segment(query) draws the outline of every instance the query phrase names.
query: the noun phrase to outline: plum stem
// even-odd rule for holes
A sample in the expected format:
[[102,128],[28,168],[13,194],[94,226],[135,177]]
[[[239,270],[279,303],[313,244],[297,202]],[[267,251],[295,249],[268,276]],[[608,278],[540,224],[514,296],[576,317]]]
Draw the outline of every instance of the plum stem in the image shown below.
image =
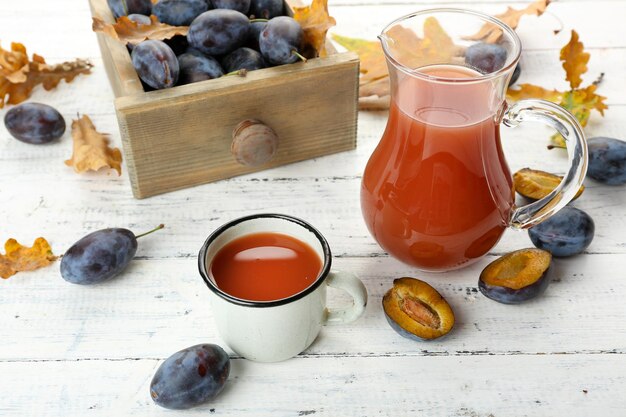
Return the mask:
[[296,50],[292,50],[292,55],[296,55],[298,58],[304,62],[307,62],[307,58],[302,55]]
[[238,70],[236,70],[225,74],[222,76],[232,76],[237,75],[241,77],[243,77],[247,76],[247,69],[243,68]]
[[139,235],[134,236],[137,238],[137,239],[145,236],[155,232],[159,230],[164,228],[165,226],[164,224],[160,224],[155,228],[149,231]]
[[257,18],[253,18],[248,22],[252,23],[261,22],[268,22],[269,20],[270,19]]

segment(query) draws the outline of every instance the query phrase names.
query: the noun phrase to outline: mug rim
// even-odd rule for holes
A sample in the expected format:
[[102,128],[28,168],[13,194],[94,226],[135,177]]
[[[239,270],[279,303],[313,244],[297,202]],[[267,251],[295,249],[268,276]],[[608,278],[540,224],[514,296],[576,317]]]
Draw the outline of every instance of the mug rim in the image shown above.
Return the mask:
[[[470,9],[441,7],[435,8],[425,9],[410,13],[395,19],[384,27],[378,36],[385,56],[395,67],[410,76],[423,79],[427,81],[457,84],[467,84],[486,81],[498,78],[515,68],[519,61],[521,56],[522,48],[521,40],[515,31],[508,25],[499,19],[484,13]],[[470,78],[451,78],[442,76],[438,76],[422,73],[415,69],[412,69],[399,62],[391,53],[387,44],[383,39],[386,32],[392,27],[402,22],[419,16],[426,15],[447,14],[445,13],[472,16],[497,26],[512,38],[515,49],[514,58],[509,64],[495,71]]]
[[[291,303],[302,298],[316,290],[324,281],[330,272],[332,261],[332,257],[330,247],[327,241],[321,233],[309,223],[299,218],[289,215],[274,213],[262,213],[242,217],[232,220],[224,224],[213,231],[206,240],[200,250],[198,256],[198,264],[199,272],[205,283],[211,291],[224,300],[234,304],[246,307],[274,307]],[[289,221],[298,225],[313,233],[321,244],[324,257],[322,268],[313,283],[303,290],[288,297],[269,301],[256,301],[239,298],[219,289],[209,276],[206,257],[210,246],[220,235],[230,228],[244,222],[258,219],[268,218]]]

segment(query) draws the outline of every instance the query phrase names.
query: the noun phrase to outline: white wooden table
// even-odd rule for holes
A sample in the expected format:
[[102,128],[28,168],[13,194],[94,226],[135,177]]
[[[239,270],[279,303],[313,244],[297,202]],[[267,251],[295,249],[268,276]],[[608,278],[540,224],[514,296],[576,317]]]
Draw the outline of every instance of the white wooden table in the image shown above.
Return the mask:
[[[0,416],[149,416],[172,415],[287,416],[393,416],[410,415],[479,417],[526,416],[626,416],[626,187],[606,187],[588,180],[586,193],[575,205],[587,211],[596,221],[596,238],[584,255],[555,262],[556,276],[544,296],[521,306],[505,306],[484,298],[476,289],[480,270],[498,254],[531,245],[526,233],[508,232],[491,255],[472,267],[444,275],[422,274],[385,255],[370,237],[361,218],[358,194],[362,171],[385,126],[386,112],[360,114],[357,150],[139,201],[131,197],[127,171],[120,177],[103,174],[78,175],[62,163],[72,154],[69,132],[56,144],[44,147],[29,146],[13,139],[0,126],[0,241],[13,237],[28,244],[42,234],[60,254],[85,233],[110,226],[127,227],[139,233],[163,222],[167,229],[141,241],[136,259],[124,275],[104,285],[87,288],[68,284],[60,278],[57,265],[31,273],[22,273],[0,284]],[[284,212],[310,221],[326,235],[335,254],[334,267],[357,272],[367,285],[371,300],[364,316],[351,326],[325,328],[316,343],[298,357],[279,364],[260,364],[234,358],[228,388],[214,402],[187,412],[171,412],[154,406],[147,390],[159,362],[179,349],[202,342],[220,343],[207,302],[207,289],[197,271],[196,255],[204,239],[216,227],[233,218],[257,212]],[[524,18],[518,31],[524,43],[522,81],[565,89],[557,51],[569,40],[569,29],[576,28],[591,55],[588,82],[604,71],[607,75],[598,92],[607,96],[610,107],[604,119],[595,114],[586,130],[589,136],[602,135],[626,139],[626,1],[573,0],[554,2],[542,19]],[[0,34],[4,47],[17,40],[52,62],[86,56],[96,64],[92,74],[47,94],[38,88],[32,99],[56,106],[69,122],[78,112],[90,115],[100,131],[111,132],[114,144],[120,145],[110,89],[90,26],[90,16],[86,0],[4,0],[0,2]],[[417,276],[433,284],[450,301],[458,321],[452,333],[441,341],[418,343],[401,338],[385,323],[380,300],[395,276]],[[464,6],[497,14],[510,3],[502,0],[454,2],[410,0],[331,0],[331,11],[338,23],[335,33],[373,38],[385,23],[411,11],[439,5]],[[526,126],[516,130],[504,129],[504,144],[512,170],[527,166],[563,173],[567,161],[561,152],[545,150],[549,131]],[[340,293],[330,293],[330,304],[347,303]],[[550,31],[559,26],[557,16],[566,29],[555,37]]]

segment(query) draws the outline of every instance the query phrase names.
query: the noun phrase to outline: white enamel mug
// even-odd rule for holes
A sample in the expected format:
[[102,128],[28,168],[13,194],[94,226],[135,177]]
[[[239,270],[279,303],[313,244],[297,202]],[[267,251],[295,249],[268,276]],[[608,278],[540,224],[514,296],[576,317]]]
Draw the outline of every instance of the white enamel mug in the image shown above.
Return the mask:
[[[234,352],[248,359],[261,362],[275,362],[285,360],[297,355],[311,345],[318,335],[323,325],[345,324],[355,320],[364,312],[367,301],[367,291],[362,282],[352,273],[331,271],[332,256],[328,243],[321,233],[304,221],[290,216],[278,214],[258,214],[234,220],[222,226],[210,235],[199,252],[199,271],[210,290],[210,301],[215,322],[222,338]],[[211,263],[214,257],[223,246],[235,239],[249,234],[265,232],[286,234],[308,244],[318,255],[323,262],[323,267],[315,281],[306,289],[289,297],[272,301],[253,301],[237,298],[221,290],[216,284],[209,273]],[[353,299],[353,305],[344,309],[326,309],[327,286],[339,288],[347,292]]]

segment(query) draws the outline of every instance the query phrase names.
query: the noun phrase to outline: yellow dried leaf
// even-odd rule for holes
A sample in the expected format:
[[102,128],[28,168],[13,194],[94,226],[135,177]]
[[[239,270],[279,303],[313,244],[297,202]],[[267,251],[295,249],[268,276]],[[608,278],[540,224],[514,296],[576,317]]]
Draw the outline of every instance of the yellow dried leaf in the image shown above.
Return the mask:
[[300,7],[293,7],[294,14],[293,18],[300,23],[304,31],[305,43],[312,46],[319,56],[326,56],[325,44],[327,31],[332,27],[336,25],[336,20],[329,15],[327,0],[313,0],[310,6]]
[[593,84],[584,89],[575,89],[564,93],[561,101],[559,104],[575,116],[583,127],[587,125],[591,110],[594,109],[604,115],[604,110],[609,108],[604,102],[606,97],[595,94],[597,86]]
[[[523,9],[519,10],[508,7],[506,12],[494,16],[513,29],[517,28],[520,20],[523,15],[534,15],[538,16],[542,15],[552,0],[538,0]],[[498,41],[502,35],[502,32],[499,26],[492,23],[485,23],[476,34],[464,38],[470,40],[480,40],[489,43],[494,43]]]
[[21,245],[14,239],[8,239],[5,244],[5,255],[0,254],[0,277],[6,279],[22,271],[32,271],[47,266],[57,259],[53,254],[50,246],[44,238],[41,237],[36,239],[32,247],[28,248]]
[[173,26],[159,22],[157,16],[150,16],[151,21],[150,25],[142,25],[131,20],[126,16],[120,16],[115,24],[106,23],[101,19],[95,16],[92,20],[92,30],[95,32],[101,32],[106,34],[116,40],[126,43],[137,44],[147,39],[158,40],[169,39],[177,35],[187,36],[188,26]]
[[367,82],[374,81],[379,79],[388,77],[388,72],[384,55],[379,41],[371,41],[347,37],[335,34],[333,34],[332,39],[345,48],[358,54],[360,59],[361,86]]
[[509,89],[507,92],[507,98],[516,101],[532,98],[547,100],[556,103],[560,102],[563,96],[562,92],[555,90],[547,90],[542,87],[530,84],[521,84],[515,89]]
[[590,54],[585,52],[583,43],[579,41],[579,37],[576,31],[572,29],[571,38],[568,44],[561,49],[560,54],[560,59],[563,63],[562,65],[566,73],[566,80],[569,82],[572,89],[578,88],[582,82],[581,75],[587,72],[587,64],[590,58]]
[[81,59],[54,65],[48,65],[43,57],[35,54],[29,59],[26,49],[22,44],[13,43],[10,51],[0,48],[0,109],[6,104],[18,104],[29,98],[34,88],[40,84],[48,91],[54,88],[63,80],[69,83],[77,76],[81,74],[89,74],[93,65],[88,61]]
[[[424,38],[420,38],[413,30],[398,25],[391,28],[386,35],[395,41],[389,44],[390,52],[399,62],[408,67],[417,68],[426,65],[451,62],[452,58],[461,54],[461,50],[453,41],[434,17],[429,17],[423,22]],[[384,54],[380,42],[351,38],[334,34],[332,38],[343,47],[358,54],[360,59],[360,75],[359,103],[361,109],[381,109],[388,108],[390,91],[388,71]]]
[[109,142],[108,135],[96,131],[95,127],[88,116],[84,115],[81,118],[72,122],[73,152],[71,159],[65,161],[66,165],[72,166],[77,173],[81,173],[90,170],[97,171],[103,168],[115,169],[121,176],[121,168],[122,156],[121,151],[117,148],[109,148]]

